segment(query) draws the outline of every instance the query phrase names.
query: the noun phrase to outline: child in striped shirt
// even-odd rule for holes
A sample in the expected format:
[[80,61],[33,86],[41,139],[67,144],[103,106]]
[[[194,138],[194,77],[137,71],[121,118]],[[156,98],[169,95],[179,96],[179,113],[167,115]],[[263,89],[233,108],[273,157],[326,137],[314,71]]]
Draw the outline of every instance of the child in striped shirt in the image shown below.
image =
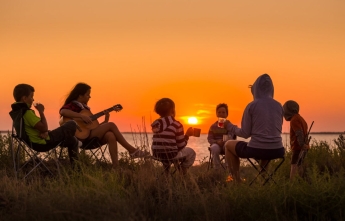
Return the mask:
[[196,154],[192,148],[186,147],[189,137],[193,135],[193,128],[189,127],[185,134],[183,126],[180,122],[175,119],[175,104],[171,99],[167,98],[163,98],[156,102],[155,107],[155,112],[161,117],[154,121],[151,125],[153,133],[152,151],[154,157],[164,160],[169,159],[171,160],[176,159],[184,159],[181,165],[183,174],[186,174],[188,168],[192,166],[195,160]]

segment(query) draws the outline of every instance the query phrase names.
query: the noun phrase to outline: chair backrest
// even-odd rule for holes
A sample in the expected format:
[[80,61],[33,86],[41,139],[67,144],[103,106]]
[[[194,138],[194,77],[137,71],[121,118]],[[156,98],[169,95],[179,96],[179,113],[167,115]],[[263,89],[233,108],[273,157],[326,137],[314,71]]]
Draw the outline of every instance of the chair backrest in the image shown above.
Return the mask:
[[[26,106],[27,108],[12,109],[12,110],[9,114],[11,117],[13,122],[12,125],[12,136],[16,134],[16,137],[28,143],[30,141],[28,136],[25,131],[24,124],[24,119],[23,117],[26,111],[30,109]],[[15,131],[16,133],[13,132]]]
[[177,149],[166,148],[164,149],[154,149],[153,152],[153,156],[158,159],[165,160],[170,161],[168,160],[172,159],[176,157],[178,153]]

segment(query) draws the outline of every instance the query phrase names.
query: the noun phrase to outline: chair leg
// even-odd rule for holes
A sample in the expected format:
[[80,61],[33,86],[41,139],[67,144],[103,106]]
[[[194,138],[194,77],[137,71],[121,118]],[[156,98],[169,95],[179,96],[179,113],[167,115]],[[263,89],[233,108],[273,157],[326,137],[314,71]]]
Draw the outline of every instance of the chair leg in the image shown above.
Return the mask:
[[276,184],[278,184],[274,181],[273,177],[274,173],[278,170],[285,160],[285,158],[281,158],[283,159],[281,161],[271,174],[268,173],[268,177],[269,176],[265,181],[263,184],[264,186],[270,179]]
[[[264,181],[262,185],[264,185],[270,180],[271,180],[276,184],[277,184],[273,178],[274,173],[278,170],[285,160],[285,158],[279,158],[282,159],[280,163],[276,167],[271,174],[267,169],[266,169],[270,161],[269,159],[263,166],[262,166],[259,161],[259,160],[254,159],[258,164],[258,168],[248,157],[247,159],[253,167],[254,168],[258,171],[258,173],[254,179],[250,182],[249,186],[251,186],[256,179],[261,175],[264,179]],[[267,177],[265,177],[264,173],[265,173]]]
[[210,152],[208,166],[207,170],[210,170],[208,169],[213,168],[213,164],[212,166],[213,162],[213,158],[211,152],[212,151],[208,151]]

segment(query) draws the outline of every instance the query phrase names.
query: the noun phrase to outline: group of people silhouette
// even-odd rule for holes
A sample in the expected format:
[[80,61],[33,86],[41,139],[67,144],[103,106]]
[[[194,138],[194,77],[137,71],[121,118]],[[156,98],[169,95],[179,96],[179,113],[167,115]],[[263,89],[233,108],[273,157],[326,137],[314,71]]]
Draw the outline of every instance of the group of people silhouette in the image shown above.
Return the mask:
[[[240,127],[233,124],[227,119],[221,128],[216,122],[210,126],[207,139],[210,144],[210,150],[213,157],[213,166],[216,171],[220,168],[220,154],[225,154],[230,174],[235,181],[241,182],[239,170],[240,158],[279,158],[284,156],[285,150],[281,138],[283,118],[290,122],[290,137],[292,153],[290,177],[294,177],[297,172],[297,160],[301,150],[310,148],[307,141],[307,123],[299,114],[299,107],[296,101],[289,100],[283,106],[273,98],[274,88],[271,77],[266,73],[257,78],[250,88],[254,99],[245,108]],[[145,158],[150,156],[150,152],[133,146],[127,142],[116,125],[109,121],[109,111],[104,111],[104,122],[94,125],[94,119],[85,113],[90,113],[90,108],[87,104],[91,96],[91,87],[84,83],[77,83],[67,97],[59,112],[62,118],[68,119],[59,127],[53,130],[49,130],[47,121],[44,112],[45,108],[43,104],[34,102],[34,87],[27,84],[18,84],[13,91],[15,102],[11,105],[12,109],[11,114],[12,118],[16,116],[22,117],[27,138],[31,143],[34,150],[41,152],[47,151],[53,148],[63,140],[63,146],[68,148],[69,157],[72,166],[78,158],[78,148],[91,139],[97,137],[102,144],[108,144],[114,170],[118,167],[118,142],[129,152],[131,158]],[[193,165],[196,157],[195,151],[187,146],[189,137],[193,135],[193,128],[188,128],[185,132],[182,124],[176,120],[175,102],[168,98],[162,98],[155,103],[154,110],[160,117],[151,124],[153,134],[152,141],[152,154],[155,158],[164,160],[169,159],[184,159],[181,165],[182,173],[186,174],[188,169]],[[228,104],[222,103],[216,106],[216,116],[220,118],[228,118]],[[88,131],[87,136],[81,138],[76,136],[81,125],[76,122],[85,124]],[[251,138],[249,142],[236,140],[236,137]],[[39,116],[36,115],[32,107],[36,109]],[[224,135],[228,137],[227,141],[223,139]]]

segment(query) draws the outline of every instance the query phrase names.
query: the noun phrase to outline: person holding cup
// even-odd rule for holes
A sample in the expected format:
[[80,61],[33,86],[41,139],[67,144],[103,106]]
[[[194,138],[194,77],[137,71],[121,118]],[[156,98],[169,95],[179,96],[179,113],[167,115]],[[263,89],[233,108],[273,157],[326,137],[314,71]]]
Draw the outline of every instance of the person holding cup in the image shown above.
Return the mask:
[[200,130],[194,130],[190,126],[184,134],[184,129],[182,124],[175,119],[176,112],[175,111],[175,103],[171,99],[167,98],[162,98],[156,102],[154,109],[157,114],[161,117],[157,119],[151,124],[153,134],[152,143],[152,152],[154,157],[158,159],[165,160],[175,160],[184,159],[181,168],[184,176],[187,172],[188,168],[192,166],[194,162],[196,157],[196,153],[192,148],[186,147],[190,136],[200,135]]
[[[225,128],[229,131],[237,135],[246,139],[250,137],[251,138],[249,142],[241,141],[234,141],[230,140],[225,143],[225,154],[230,172],[236,182],[241,182],[239,170],[240,158],[247,158],[270,159],[283,157],[285,153],[281,137],[284,112],[281,104],[273,98],[274,92],[274,88],[272,80],[268,74],[263,74],[257,78],[253,85],[250,86],[253,97],[253,101],[247,105],[244,111],[240,128],[228,121],[225,122]],[[260,165],[267,165],[267,160],[261,160]]]
[[232,140],[236,139],[236,135],[229,133],[229,132],[225,127],[224,129],[224,124],[226,121],[227,116],[228,118],[228,105],[224,103],[221,103],[217,105],[216,110],[216,115],[218,118],[218,120],[210,126],[207,139],[210,144],[210,150],[212,157],[213,169],[217,170],[221,167],[220,154],[225,154],[225,152],[224,145],[226,141],[232,139]]

